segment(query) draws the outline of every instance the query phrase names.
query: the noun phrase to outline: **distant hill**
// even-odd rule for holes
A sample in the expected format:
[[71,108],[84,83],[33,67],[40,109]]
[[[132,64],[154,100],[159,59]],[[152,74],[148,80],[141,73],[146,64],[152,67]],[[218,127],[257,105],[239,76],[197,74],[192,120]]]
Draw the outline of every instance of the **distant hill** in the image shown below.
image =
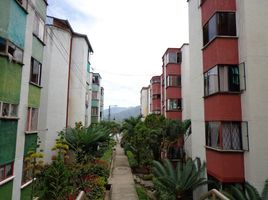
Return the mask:
[[[135,117],[139,116],[140,114],[140,106],[135,106],[137,107],[111,107],[110,111],[111,113],[111,120],[122,121],[132,116]],[[104,120],[108,120],[108,117],[109,109],[105,109],[103,112]]]

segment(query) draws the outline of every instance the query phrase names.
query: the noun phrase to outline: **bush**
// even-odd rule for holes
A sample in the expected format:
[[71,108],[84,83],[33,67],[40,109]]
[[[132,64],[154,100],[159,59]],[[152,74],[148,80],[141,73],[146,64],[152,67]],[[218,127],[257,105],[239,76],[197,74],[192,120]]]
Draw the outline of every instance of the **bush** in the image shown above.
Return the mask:
[[151,174],[147,174],[141,177],[143,178],[141,179],[146,180],[152,180],[153,179],[153,175]]
[[127,153],[127,155],[130,167],[133,168],[138,166],[138,163],[136,159],[134,154],[130,151],[125,152]]
[[97,177],[91,176],[93,177],[88,180],[89,184],[89,186],[87,190],[86,191],[86,195],[88,199],[93,200],[99,200],[104,199],[105,193],[105,186],[106,182],[103,177]]
[[138,195],[139,200],[150,200],[150,199],[147,194],[144,188],[139,186],[136,186],[136,191]]

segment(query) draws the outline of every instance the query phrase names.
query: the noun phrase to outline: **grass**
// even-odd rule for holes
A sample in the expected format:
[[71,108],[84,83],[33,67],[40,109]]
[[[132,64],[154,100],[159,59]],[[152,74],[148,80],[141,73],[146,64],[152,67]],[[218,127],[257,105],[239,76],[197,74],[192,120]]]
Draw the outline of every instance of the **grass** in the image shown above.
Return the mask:
[[150,199],[147,194],[144,188],[140,186],[136,186],[136,191],[138,195],[139,200],[150,200]]

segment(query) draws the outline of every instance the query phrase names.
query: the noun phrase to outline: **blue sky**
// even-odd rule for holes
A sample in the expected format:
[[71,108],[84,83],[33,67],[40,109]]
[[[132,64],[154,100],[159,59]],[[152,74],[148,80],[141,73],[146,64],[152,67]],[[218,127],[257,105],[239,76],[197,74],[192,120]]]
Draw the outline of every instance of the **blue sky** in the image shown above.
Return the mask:
[[167,47],[179,47],[184,43],[188,42],[188,10],[186,0],[85,0],[49,0],[48,14],[57,17],[69,20],[74,30],[80,33],[87,34],[94,50],[91,62],[95,72],[99,72],[102,77],[102,84],[105,89],[105,98],[104,103],[106,108],[110,105],[126,106],[135,106],[140,104],[140,88],[148,85],[152,75],[161,75],[161,70],[162,62],[161,58]]

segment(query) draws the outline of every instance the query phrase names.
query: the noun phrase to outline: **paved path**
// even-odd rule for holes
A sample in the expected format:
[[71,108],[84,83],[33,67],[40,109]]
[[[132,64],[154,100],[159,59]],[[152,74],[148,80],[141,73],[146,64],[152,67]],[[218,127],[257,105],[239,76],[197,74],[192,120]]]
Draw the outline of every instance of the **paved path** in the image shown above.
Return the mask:
[[121,145],[117,144],[115,154],[113,166],[112,176],[110,180],[110,182],[112,185],[112,187],[111,200],[138,200],[138,197],[136,191],[132,173],[130,168],[129,165],[127,157],[124,154],[124,150],[119,146]]

